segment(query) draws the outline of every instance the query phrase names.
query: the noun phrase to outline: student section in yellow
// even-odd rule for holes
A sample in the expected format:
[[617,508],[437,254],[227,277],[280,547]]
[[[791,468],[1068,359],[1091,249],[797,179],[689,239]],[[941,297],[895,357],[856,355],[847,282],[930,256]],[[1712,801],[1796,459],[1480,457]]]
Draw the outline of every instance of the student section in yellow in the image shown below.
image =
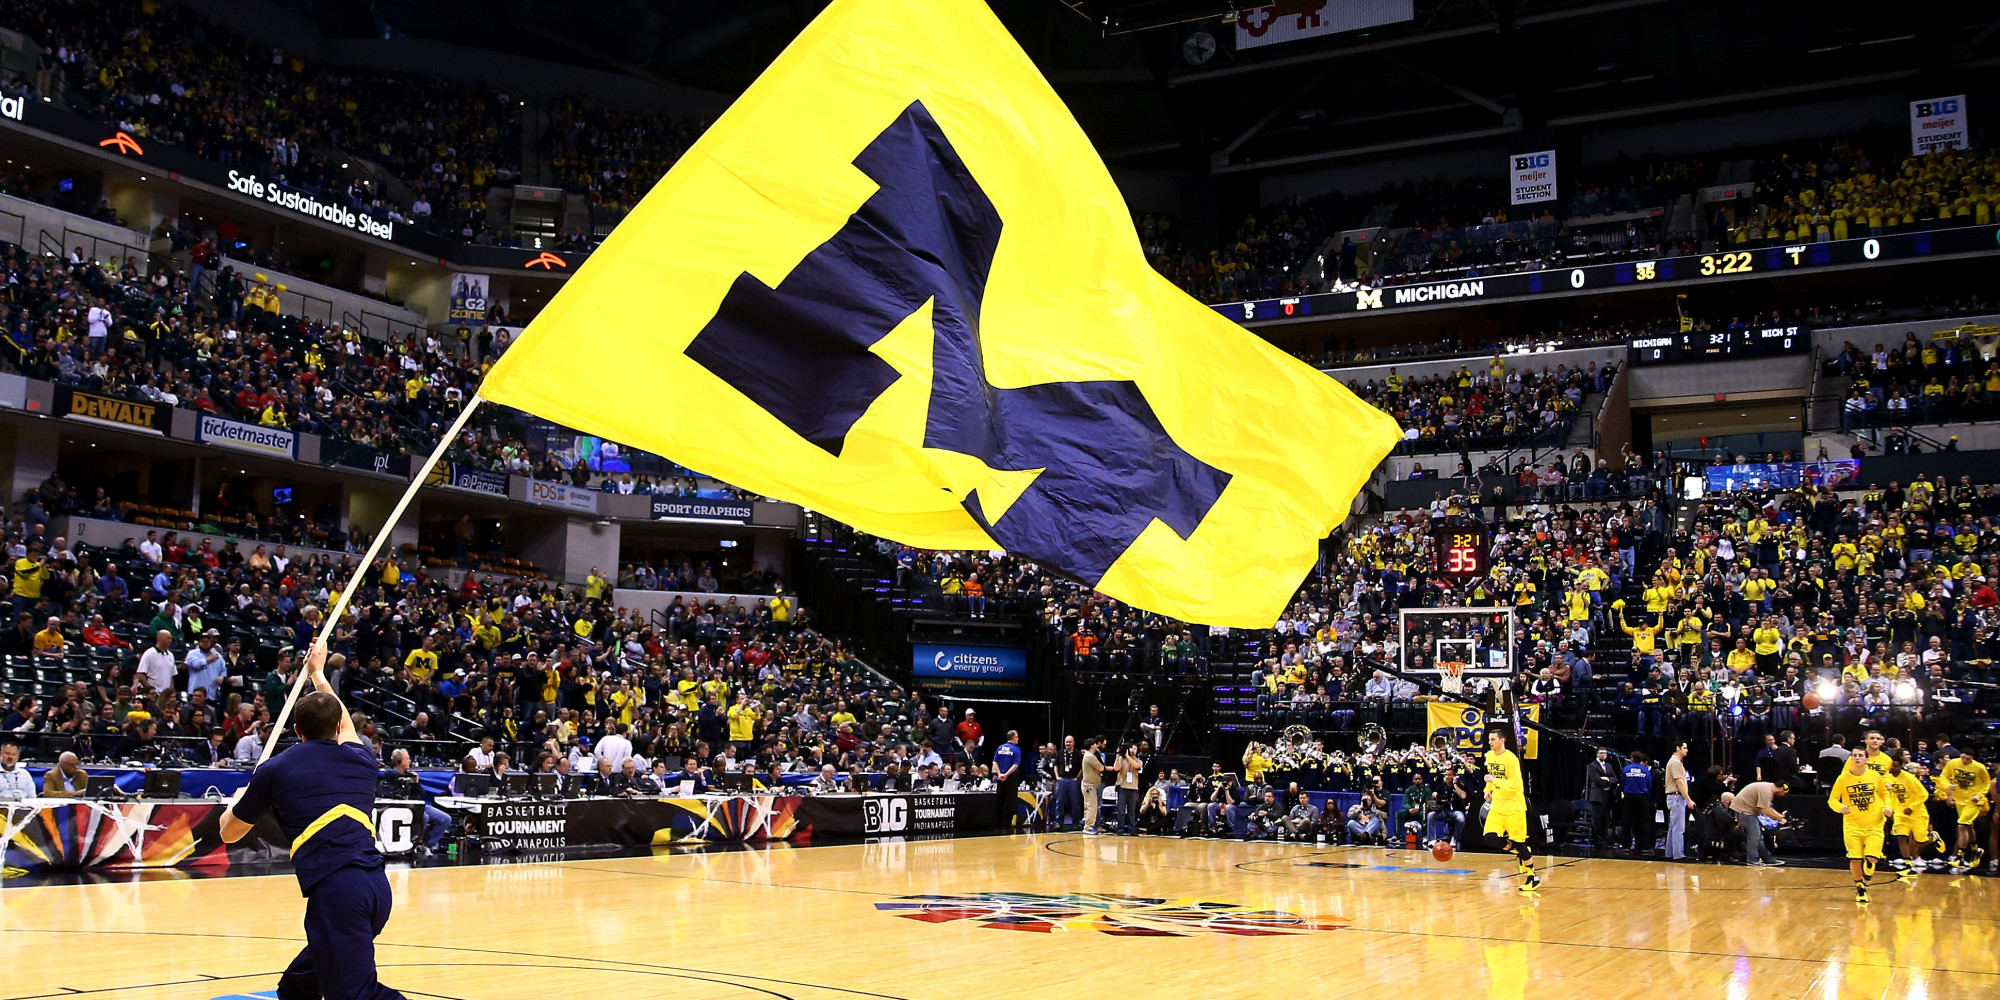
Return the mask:
[[975,489],[989,514],[1020,493],[1039,470],[996,470],[969,456],[923,447],[933,336],[925,307],[873,349],[902,375],[853,426],[838,457],[806,441],[683,353],[744,271],[772,287],[838,231],[876,188],[852,160],[915,101],[924,104],[1001,216],[1004,225],[980,311],[986,380],[1007,388],[1062,381],[1133,380],[1179,446],[1232,477],[1226,490],[1188,540],[1155,521],[1097,585],[1105,594],[1189,621],[1251,627],[1271,624],[1313,562],[1317,543],[1337,522],[1399,433],[1392,418],[1183,293],[1146,264],[1126,206],[1095,150],[1051,88],[982,0],[836,0],[703,137],[591,257],[487,377],[485,398],[664,456],[747,489],[797,502],[870,532],[926,548],[995,548],[961,504]]

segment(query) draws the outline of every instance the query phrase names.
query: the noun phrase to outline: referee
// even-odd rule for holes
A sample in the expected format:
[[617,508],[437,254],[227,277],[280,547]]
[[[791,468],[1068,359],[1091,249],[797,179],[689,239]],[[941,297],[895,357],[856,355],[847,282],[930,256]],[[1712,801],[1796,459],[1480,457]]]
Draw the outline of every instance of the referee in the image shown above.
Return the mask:
[[262,764],[220,820],[224,841],[238,842],[267,811],[290,841],[291,859],[306,903],[304,922],[307,946],[282,974],[277,991],[278,1000],[403,1000],[403,995],[377,981],[373,941],[390,918],[392,895],[375,842],[372,814],[379,763],[355,730],[346,710],[324,676],[325,646],[315,647],[305,663],[315,690],[298,698],[292,719],[300,743]]

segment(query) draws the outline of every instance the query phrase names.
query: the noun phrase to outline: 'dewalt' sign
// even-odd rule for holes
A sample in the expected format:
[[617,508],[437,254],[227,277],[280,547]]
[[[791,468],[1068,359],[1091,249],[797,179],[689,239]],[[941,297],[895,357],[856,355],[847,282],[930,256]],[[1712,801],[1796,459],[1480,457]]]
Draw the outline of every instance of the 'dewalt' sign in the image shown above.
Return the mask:
[[58,386],[55,401],[56,413],[67,418],[111,425],[125,429],[165,435],[171,427],[171,408],[164,404],[123,398]]

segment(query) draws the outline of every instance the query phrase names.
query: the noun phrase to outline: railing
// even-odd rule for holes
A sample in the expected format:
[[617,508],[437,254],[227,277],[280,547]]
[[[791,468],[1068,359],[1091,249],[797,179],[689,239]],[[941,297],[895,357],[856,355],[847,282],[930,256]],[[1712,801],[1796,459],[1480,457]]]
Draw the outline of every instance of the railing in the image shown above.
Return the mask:
[[[149,252],[146,246],[135,246],[66,226],[62,236],[65,246],[72,247],[88,244],[89,250],[85,260],[98,260],[114,265],[122,265],[125,261],[119,258],[130,258],[136,262],[139,273],[144,274],[148,263]],[[107,258],[103,251],[107,245],[119,252],[115,256]]]
[[9,219],[13,220],[11,226],[12,235],[8,236],[8,225],[0,221],[0,240],[18,246],[25,245],[26,217],[21,214],[0,209],[0,220]]

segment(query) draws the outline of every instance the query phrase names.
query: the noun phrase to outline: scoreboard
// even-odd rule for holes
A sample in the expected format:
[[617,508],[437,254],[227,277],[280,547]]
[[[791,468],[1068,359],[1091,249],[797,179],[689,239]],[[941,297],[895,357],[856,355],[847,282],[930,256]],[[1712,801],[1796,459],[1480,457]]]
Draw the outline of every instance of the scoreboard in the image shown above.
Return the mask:
[[1417,283],[1211,305],[1222,316],[1241,323],[1318,318],[1557,295],[1571,295],[1656,286],[1687,287],[1777,273],[2000,251],[2000,226],[1982,225],[1822,242],[1807,242],[1631,261],[1593,263]]
[[1475,521],[1456,526],[1441,526],[1433,529],[1432,536],[1435,559],[1435,570],[1438,574],[1459,579],[1469,579],[1486,575],[1490,569],[1490,543],[1485,526]]
[[1799,326],[1748,327],[1685,333],[1671,332],[1652,333],[1630,339],[1627,344],[1630,363],[1639,365],[1808,353],[1811,345],[1811,329]]

